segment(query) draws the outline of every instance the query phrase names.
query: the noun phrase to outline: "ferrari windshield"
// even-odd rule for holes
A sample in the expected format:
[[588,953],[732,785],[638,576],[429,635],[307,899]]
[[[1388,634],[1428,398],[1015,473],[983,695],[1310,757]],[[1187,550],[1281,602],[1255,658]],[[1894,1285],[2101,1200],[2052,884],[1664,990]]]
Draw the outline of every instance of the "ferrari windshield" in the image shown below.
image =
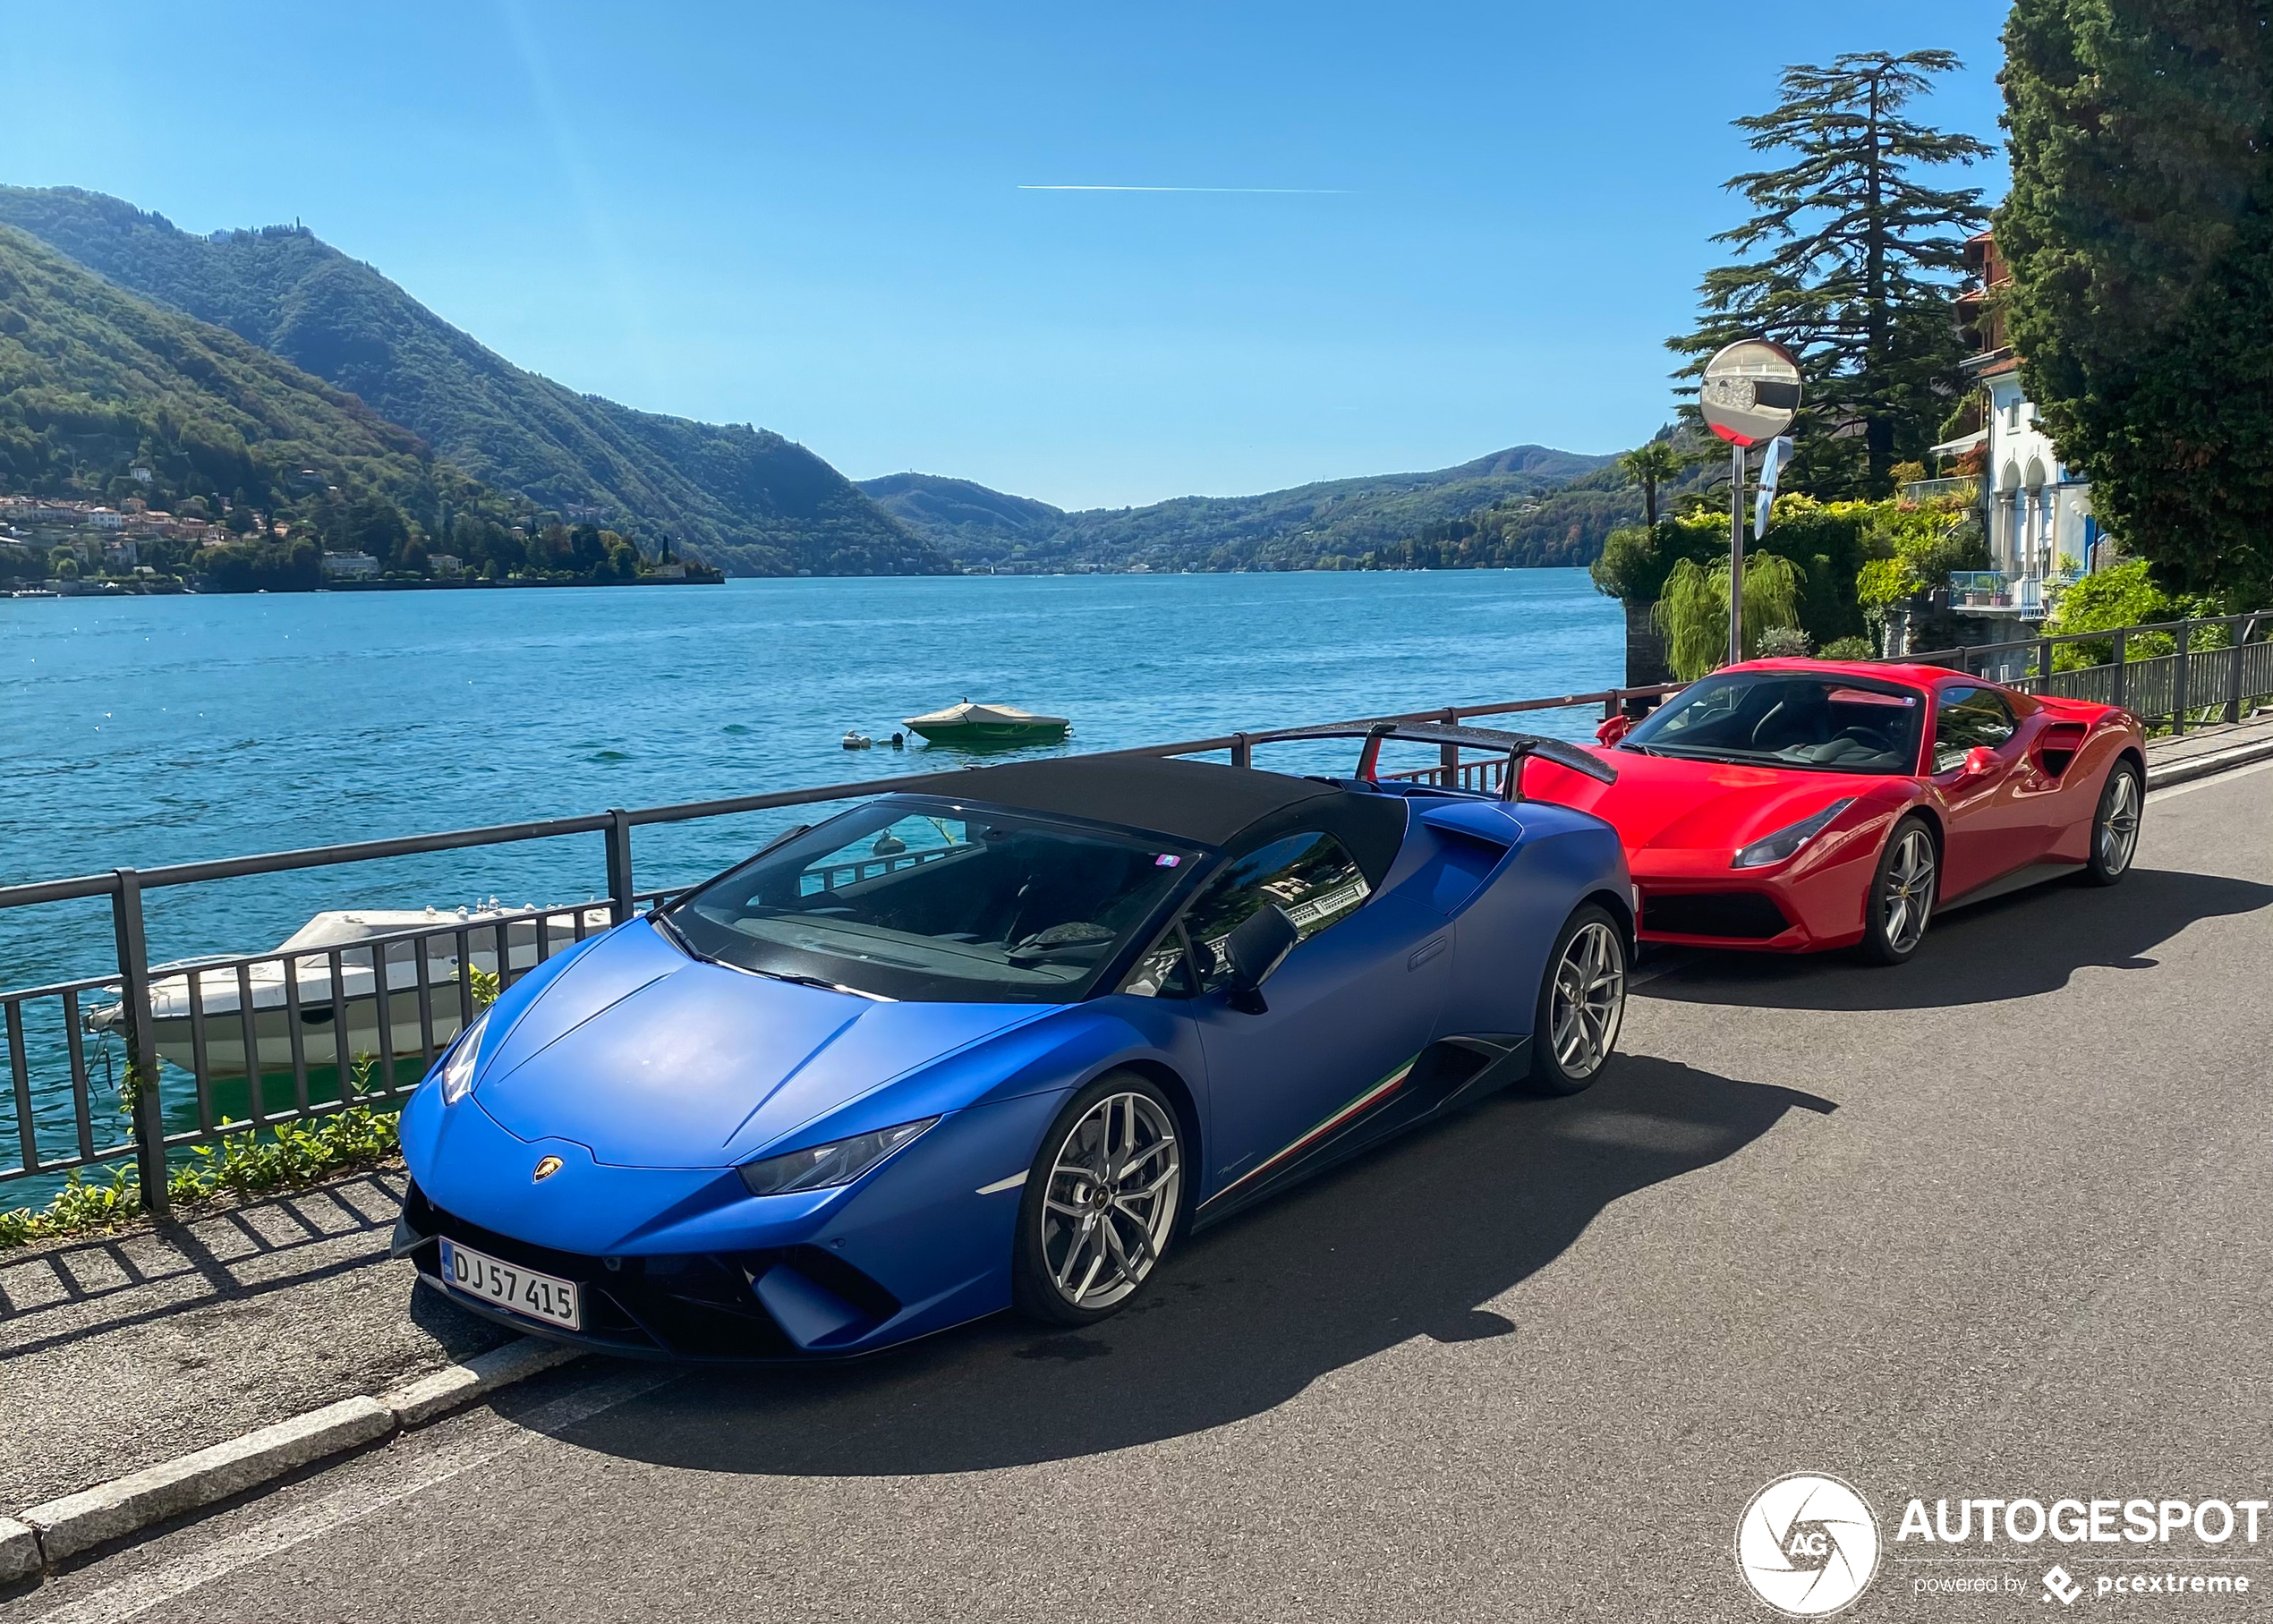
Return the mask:
[[1741,671],[1707,676],[1671,697],[1625,736],[1619,748],[1655,754],[1823,771],[1907,775],[1917,771],[1923,696],[1913,689],[1827,673]]
[[742,969],[895,999],[951,1002],[1061,1002],[1081,999],[1199,859],[1196,849],[970,807],[890,800],[858,808],[760,855],[666,910],[661,920],[697,956]]

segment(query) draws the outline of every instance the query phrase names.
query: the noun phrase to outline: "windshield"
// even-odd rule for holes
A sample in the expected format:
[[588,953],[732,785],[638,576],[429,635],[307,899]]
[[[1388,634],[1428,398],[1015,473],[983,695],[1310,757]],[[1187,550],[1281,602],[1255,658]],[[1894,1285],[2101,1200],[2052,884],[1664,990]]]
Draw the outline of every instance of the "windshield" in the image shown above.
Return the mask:
[[1916,690],[1838,676],[1783,672],[1737,672],[1705,677],[1672,697],[1627,735],[1620,748],[1666,755],[1813,770],[1910,775],[1917,770],[1922,698]]
[[820,982],[888,999],[946,1002],[1062,1002],[1080,999],[1200,858],[1194,847],[1076,829],[1008,812],[891,799],[854,810],[745,863],[670,908],[662,917],[697,955],[745,970]]

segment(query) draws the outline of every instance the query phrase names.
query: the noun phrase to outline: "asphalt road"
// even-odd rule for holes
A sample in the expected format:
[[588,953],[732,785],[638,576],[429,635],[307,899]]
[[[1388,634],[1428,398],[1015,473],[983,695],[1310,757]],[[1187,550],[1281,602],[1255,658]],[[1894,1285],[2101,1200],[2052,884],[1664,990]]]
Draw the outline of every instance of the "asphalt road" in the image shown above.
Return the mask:
[[[1892,1538],[1910,1498],[2273,1498],[2273,771],[2256,769],[2156,796],[2136,872],[2113,893],[2061,885],[1948,917],[1911,966],[1696,958],[1640,990],[1615,1074],[1575,1101],[1503,1100],[1371,1158],[1186,1248],[1136,1310],[1078,1337],[995,1322],[855,1369],[721,1375],[588,1362],[475,1412],[68,1573],[0,1607],[4,1620],[1390,1620],[1765,1618],[1731,1552],[1741,1513],[1763,1484],[1795,1470],[1837,1474],[1877,1511],[1886,1560],[1850,1617],[2049,1618],[2039,1578],[2055,1560],[2082,1579],[2087,1615],[2250,1617],[2273,1590],[2273,1518],[2258,1545],[1996,1545],[2001,1562],[1921,1563],[1958,1549]],[[2250,1595],[2095,1598],[2097,1577],[2150,1571],[2252,1576]],[[1955,1575],[2019,1581],[2005,1595],[1919,1595],[1919,1581]]]

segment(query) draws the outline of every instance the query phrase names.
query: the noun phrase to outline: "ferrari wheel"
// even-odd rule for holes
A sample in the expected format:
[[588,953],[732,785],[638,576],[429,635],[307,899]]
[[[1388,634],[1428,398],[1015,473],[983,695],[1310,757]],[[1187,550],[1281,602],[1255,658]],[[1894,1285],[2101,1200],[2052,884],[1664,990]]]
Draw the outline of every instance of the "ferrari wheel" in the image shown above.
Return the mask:
[[1055,1324],[1083,1325],[1108,1317],[1133,1297],[1154,1272],[1174,1236],[1182,1198],[1182,1139],[1174,1109],[1157,1087],[1135,1073],[1118,1072],[1099,1079],[1077,1093],[1052,1124],[1026,1180],[1014,1261],[1014,1298],[1024,1313]]
[[2126,873],[2135,854],[2143,805],[2138,771],[2128,761],[2118,760],[2107,774],[2094,819],[2090,855],[2083,873],[2090,883],[2103,886],[2115,885]]
[[1532,1079],[1543,1089],[1561,1095],[1577,1093],[1594,1084],[1612,1056],[1622,1018],[1627,986],[1627,941],[1616,922],[1602,907],[1588,903],[1575,911],[1560,931],[1539,992],[1532,1038]]
[[1938,855],[1930,827],[1921,819],[1912,817],[1897,824],[1880,856],[1866,906],[1865,931],[1861,946],[1865,957],[1889,966],[1906,962],[1915,952],[1925,936],[1937,896]]

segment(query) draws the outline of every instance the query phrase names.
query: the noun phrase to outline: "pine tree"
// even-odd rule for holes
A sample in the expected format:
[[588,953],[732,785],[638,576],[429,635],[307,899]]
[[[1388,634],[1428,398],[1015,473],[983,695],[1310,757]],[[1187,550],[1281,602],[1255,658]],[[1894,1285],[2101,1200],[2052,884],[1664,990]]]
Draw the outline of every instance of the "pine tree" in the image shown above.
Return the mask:
[[1801,359],[1808,398],[1794,432],[1801,441],[1787,487],[1821,497],[1888,494],[1894,464],[1923,455],[1957,386],[1962,344],[1950,301],[1962,269],[1963,241],[1986,221],[1979,188],[1947,190],[1927,184],[1918,172],[1987,158],[1994,149],[1971,135],[1937,131],[1903,115],[1910,101],[1930,89],[1932,77],[1961,66],[1954,53],[1928,49],[1900,55],[1881,52],[1842,54],[1829,66],[1793,65],[1783,72],[1780,103],[1770,112],[1735,120],[1755,151],[1794,151],[1798,160],[1783,168],[1740,174],[1727,183],[1755,208],[1751,219],[1714,239],[1735,247],[1741,262],[1708,270],[1700,287],[1702,310],[1695,329],[1667,345],[1695,359],[1675,377],[1695,378],[1712,352],[1743,336],[1781,341]]
[[1996,225],[1998,246],[2013,274],[2005,305],[2029,395],[2064,459],[2090,478],[2096,512],[2170,591],[2218,593],[2240,610],[2273,599],[2273,47],[2267,0],[2018,0],[2007,24],[2005,86],[2014,183]]

